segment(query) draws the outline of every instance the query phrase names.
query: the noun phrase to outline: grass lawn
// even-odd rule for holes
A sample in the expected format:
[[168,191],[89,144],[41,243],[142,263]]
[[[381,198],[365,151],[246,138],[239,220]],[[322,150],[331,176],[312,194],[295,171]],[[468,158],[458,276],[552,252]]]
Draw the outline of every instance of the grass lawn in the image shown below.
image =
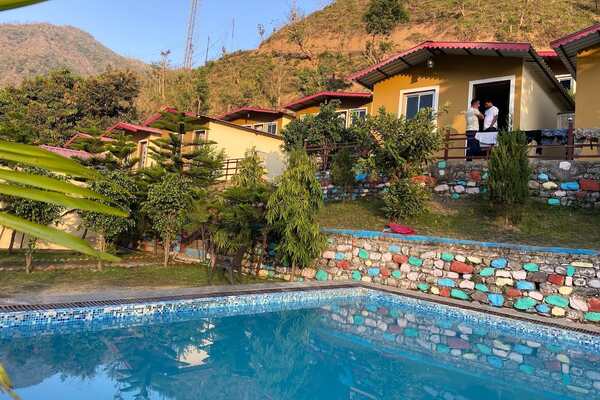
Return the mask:
[[[35,271],[30,274],[22,272],[0,272],[0,298],[23,294],[44,292],[57,294],[62,293],[68,294],[83,293],[89,290],[107,289],[146,288],[162,288],[195,287],[208,285],[208,275],[206,266],[177,264],[165,268],[161,266],[147,266],[136,268],[107,267],[101,272],[85,269],[49,271]],[[223,273],[216,273],[213,277],[212,285],[229,284]],[[265,280],[242,275],[240,283],[266,282]]]
[[[511,226],[506,226],[503,218],[496,216],[494,210],[485,201],[469,200],[452,200],[444,198],[436,198],[430,203],[428,212],[421,216],[397,222],[413,227],[418,234],[485,241],[509,242],[535,245],[589,248],[596,249],[600,248],[600,212],[580,209],[554,208],[541,203],[531,202],[525,206],[523,218],[520,222]],[[361,229],[381,231],[388,221],[380,210],[382,203],[380,199],[365,199],[357,201],[327,204],[321,213],[319,219],[322,226],[330,228]]]
[[[71,263],[76,264],[95,264],[96,260],[92,257],[76,252],[61,250],[56,250],[36,249],[33,255],[34,269],[36,264],[42,265]],[[21,249],[14,249],[10,255],[5,248],[0,251],[0,267],[9,266],[20,266],[25,264],[25,252]],[[117,255],[121,258],[123,263],[127,263],[133,261],[148,261],[161,259],[160,255],[157,257],[150,253],[138,252],[131,251],[125,253],[121,252]]]

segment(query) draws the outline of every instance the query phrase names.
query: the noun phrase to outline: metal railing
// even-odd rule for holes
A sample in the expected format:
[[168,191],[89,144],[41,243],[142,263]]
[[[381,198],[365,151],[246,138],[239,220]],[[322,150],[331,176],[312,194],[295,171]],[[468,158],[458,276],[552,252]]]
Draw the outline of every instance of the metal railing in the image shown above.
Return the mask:
[[223,164],[222,174],[221,176],[221,180],[228,181],[237,173],[239,168],[239,164],[243,158],[235,158],[233,159],[226,159]]

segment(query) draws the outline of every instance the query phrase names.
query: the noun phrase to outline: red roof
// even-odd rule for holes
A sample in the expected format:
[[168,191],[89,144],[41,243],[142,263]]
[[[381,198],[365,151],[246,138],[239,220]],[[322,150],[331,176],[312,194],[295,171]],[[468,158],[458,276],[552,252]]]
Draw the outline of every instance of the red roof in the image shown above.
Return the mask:
[[46,145],[40,145],[39,147],[46,150],[64,157],[70,158],[75,157],[83,159],[88,159],[94,157],[90,153],[80,150],[74,150],[61,147],[50,146]]
[[[74,143],[78,138],[87,139],[94,137],[90,135],[85,133],[79,132],[74,135],[66,142],[64,146],[66,147],[70,147],[70,145]],[[104,142],[111,142],[115,140],[106,136],[102,136],[101,135],[100,140]]]
[[149,127],[144,125],[139,125],[128,123],[123,122],[119,122],[108,129],[108,132],[112,132],[116,130],[121,130],[126,132],[135,133],[143,132],[144,133],[160,134],[164,133],[160,129],[154,128]]
[[600,23],[587,28],[551,42],[551,45],[558,54],[563,62],[574,77],[576,77],[577,71],[577,54],[581,51],[596,45],[600,44]]
[[218,119],[226,121],[231,121],[237,119],[246,117],[249,114],[258,114],[269,115],[275,117],[285,114],[286,112],[282,110],[270,109],[255,107],[247,106],[249,107],[242,107],[234,110],[230,112],[225,113],[216,117]]
[[540,57],[547,58],[557,58],[560,56],[553,50],[539,50],[541,51],[537,51],[537,52]]
[[[167,106],[163,106],[165,107],[162,107],[160,112],[153,114],[145,120],[142,124],[144,126],[149,126],[161,119],[162,115],[161,113],[166,113],[164,112],[173,113],[179,113],[179,112],[176,108]],[[195,114],[191,112],[185,112],[184,114],[189,117],[196,117],[196,114]]]
[[319,105],[326,100],[335,99],[353,99],[369,101],[372,99],[372,94],[363,92],[346,92],[324,91],[297,100],[285,106],[286,109],[297,111],[313,105]]

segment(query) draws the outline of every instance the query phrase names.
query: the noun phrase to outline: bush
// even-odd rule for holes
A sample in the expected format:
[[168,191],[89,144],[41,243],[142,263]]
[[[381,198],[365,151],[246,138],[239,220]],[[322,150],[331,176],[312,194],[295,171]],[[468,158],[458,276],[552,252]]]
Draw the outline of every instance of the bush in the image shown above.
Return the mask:
[[489,163],[489,188],[490,198],[494,203],[507,206],[523,203],[529,197],[528,183],[531,172],[528,160],[526,136],[520,131],[501,133],[498,138],[498,144],[492,151]]
[[355,175],[353,169],[353,159],[349,149],[342,149],[335,155],[331,170],[332,183],[342,189],[344,198],[348,198],[356,182]]
[[410,179],[402,179],[393,183],[383,195],[384,204],[384,211],[387,217],[394,220],[399,219],[403,219],[415,216],[424,212],[426,208],[426,204],[429,197],[429,192],[421,186],[410,181]]

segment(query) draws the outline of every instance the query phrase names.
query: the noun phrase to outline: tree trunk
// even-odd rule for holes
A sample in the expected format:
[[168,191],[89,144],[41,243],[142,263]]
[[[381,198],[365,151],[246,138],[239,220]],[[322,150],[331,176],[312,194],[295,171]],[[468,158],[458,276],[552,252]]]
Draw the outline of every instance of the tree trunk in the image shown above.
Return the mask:
[[32,265],[32,263],[33,249],[35,245],[36,239],[29,237],[28,238],[27,243],[27,247],[25,253],[25,268],[26,274],[27,274],[31,273]]
[[169,263],[169,259],[170,245],[171,241],[169,237],[168,236],[164,238],[164,258],[163,265],[164,267],[168,267]]
[[293,261],[292,264],[292,269],[290,282],[294,282],[296,277],[297,271],[297,267],[295,261]]
[[11,236],[9,245],[8,250],[8,254],[12,254],[13,253],[13,249],[15,240],[16,232],[14,229],[11,234]]
[[211,245],[209,249],[208,250],[210,254],[210,260],[208,268],[208,283],[212,285],[212,279],[214,271],[217,261],[217,256],[213,246]]
[[[106,241],[104,235],[100,234],[99,234],[97,238],[98,245],[98,249],[100,252],[104,252],[106,248]],[[102,271],[103,269],[103,261],[99,258],[98,261],[97,265],[98,271]]]

